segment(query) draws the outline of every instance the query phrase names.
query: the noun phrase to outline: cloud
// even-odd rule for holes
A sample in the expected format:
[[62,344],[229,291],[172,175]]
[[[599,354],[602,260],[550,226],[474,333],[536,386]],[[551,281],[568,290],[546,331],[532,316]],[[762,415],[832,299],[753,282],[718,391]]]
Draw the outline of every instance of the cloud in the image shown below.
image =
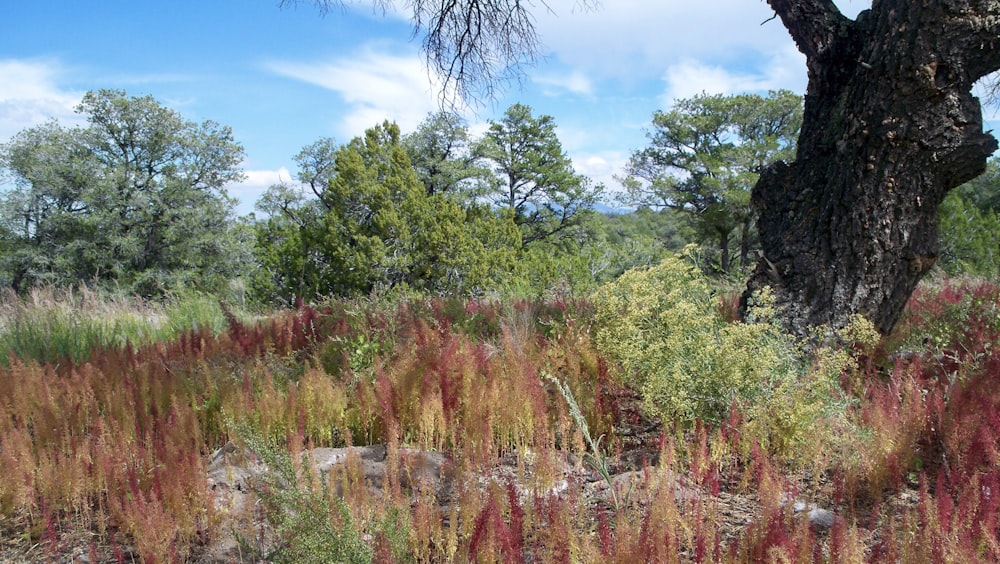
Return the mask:
[[559,96],[567,93],[576,94],[589,97],[593,95],[593,86],[590,80],[582,71],[577,70],[571,72],[559,74],[552,73],[541,75],[532,75],[532,81],[542,86],[544,94],[548,96]]
[[59,79],[64,71],[61,65],[54,60],[40,59],[0,59],[0,142],[7,140],[21,130],[44,122],[52,118],[56,118],[65,125],[71,125],[82,121],[80,116],[74,112],[84,93],[59,86]]
[[666,85],[660,101],[663,107],[670,107],[676,99],[689,98],[702,93],[713,94],[732,94],[746,92],[763,92],[785,88],[798,92],[805,91],[805,75],[797,69],[804,68],[804,58],[791,48],[784,48],[776,51],[771,57],[767,58],[761,70],[746,66],[740,70],[735,70],[719,65],[706,63],[691,59],[681,60],[667,68],[662,78]]
[[646,76],[656,76],[681,55],[689,57],[719,59],[742,53],[750,46],[767,49],[792,42],[780,22],[775,20],[763,26],[758,25],[773,14],[765,3],[742,0],[712,0],[712,9],[706,9],[704,4],[693,2],[649,2],[645,0],[618,0],[602,3],[596,10],[576,13],[552,13],[539,11],[538,25],[546,53],[571,66],[596,76],[624,80],[640,80]]
[[[711,0],[710,5],[697,2],[651,2],[647,0],[616,0],[612,2],[600,2],[596,10],[573,10],[574,2],[551,3],[553,10],[537,10],[537,28],[543,43],[543,53],[595,78],[636,81],[659,76],[665,68],[683,57],[711,61],[728,67],[759,53],[766,54],[793,44],[789,35],[765,1],[731,0]],[[836,0],[846,17],[854,17],[860,10],[870,7],[870,2],[863,0]],[[804,77],[806,68],[803,64],[798,70]]]
[[244,170],[244,181],[226,186],[227,191],[231,197],[236,198],[239,202],[236,207],[236,215],[245,215],[254,211],[255,204],[260,197],[271,185],[293,181],[294,177],[286,167],[282,166],[276,170]]
[[614,177],[621,174],[630,157],[626,153],[616,150],[605,150],[602,151],[570,153],[570,157],[576,172],[589,178],[596,184],[602,184],[606,187],[605,198],[613,198],[621,189],[620,183]]
[[364,130],[386,119],[394,121],[405,131],[413,130],[429,113],[438,109],[438,94],[440,90],[418,53],[412,52],[404,55],[390,54],[369,46],[356,53],[329,61],[313,62],[267,61],[264,65],[271,72],[318,86],[337,93],[350,109],[338,125],[338,135],[347,139],[362,134]]

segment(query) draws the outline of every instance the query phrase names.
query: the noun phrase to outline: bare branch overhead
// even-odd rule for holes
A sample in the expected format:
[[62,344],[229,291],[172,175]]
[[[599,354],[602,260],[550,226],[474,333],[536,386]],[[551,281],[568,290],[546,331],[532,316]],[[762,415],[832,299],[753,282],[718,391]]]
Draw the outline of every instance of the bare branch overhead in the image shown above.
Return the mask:
[[[413,37],[422,37],[422,47],[429,69],[443,79],[442,102],[452,104],[460,100],[466,101],[495,99],[500,89],[523,78],[524,68],[533,64],[539,59],[541,42],[536,30],[533,10],[540,7],[551,12],[552,8],[545,1],[517,0],[370,0],[374,9],[384,11],[399,5],[412,13]],[[356,3],[349,0],[311,0],[323,14]],[[595,9],[598,5],[597,0],[578,0],[573,6],[586,10]],[[297,5],[300,0],[280,0],[281,7]]]

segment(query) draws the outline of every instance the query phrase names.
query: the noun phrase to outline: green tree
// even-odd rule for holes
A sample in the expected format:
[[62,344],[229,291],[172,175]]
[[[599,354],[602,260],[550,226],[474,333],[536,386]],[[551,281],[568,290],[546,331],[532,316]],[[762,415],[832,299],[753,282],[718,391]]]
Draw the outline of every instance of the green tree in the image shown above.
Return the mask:
[[472,143],[465,120],[453,112],[436,112],[428,115],[415,131],[404,136],[403,144],[419,179],[429,195],[440,194],[454,195],[463,203],[484,193],[490,180],[490,171],[471,150]]
[[983,212],[992,211],[1000,214],[1000,158],[994,157],[987,162],[985,173],[969,181],[955,189],[957,196],[967,201]]
[[658,264],[670,251],[679,252],[692,238],[683,218],[673,209],[656,210],[643,206],[630,213],[612,214],[597,214],[592,224],[594,246],[599,260],[594,260],[592,268],[597,282],[611,281],[632,268]]
[[[266,303],[277,303],[287,306],[293,306],[298,298],[312,300],[324,290],[331,266],[323,260],[322,225],[324,214],[318,200],[314,200],[305,205],[297,207],[285,201],[283,207],[271,208],[267,202],[258,202],[257,207],[270,215],[255,225],[255,255],[259,267],[251,281],[251,292],[256,301]],[[267,211],[275,208],[276,213]]]
[[252,294],[257,301],[293,306],[297,299],[314,299],[332,275],[332,266],[323,260],[323,223],[325,214],[332,208],[332,203],[324,199],[329,184],[336,173],[335,157],[340,149],[332,138],[325,137],[309,144],[293,157],[298,166],[296,177],[298,184],[285,181],[270,186],[258,200],[255,206],[266,218],[257,223],[255,230],[255,253],[259,267],[251,281]]
[[298,166],[297,178],[303,184],[309,187],[311,191],[326,208],[330,207],[323,199],[323,194],[335,174],[335,156],[340,147],[332,137],[324,137],[304,147],[293,159]]
[[653,116],[653,130],[646,134],[651,144],[647,148],[634,152],[626,169],[626,202],[635,205],[675,209],[688,214],[701,240],[714,242],[719,254],[719,267],[724,273],[730,271],[730,246],[735,233],[740,242],[740,267],[748,267],[752,240],[753,215],[750,208],[750,191],[758,178],[758,171],[773,161],[792,157],[802,117],[802,102],[800,97],[788,91],[775,91],[765,97],[753,94],[733,95],[700,95],[690,99],[677,100],[670,111],[656,111]]
[[958,187],[945,198],[940,207],[939,225],[940,257],[938,262],[943,270],[953,275],[964,274],[993,277],[1000,273],[1000,162],[996,157],[988,160],[986,173]]
[[12,178],[14,187],[3,195],[0,217],[8,251],[2,256],[5,283],[18,290],[40,283],[64,284],[111,281],[147,297],[180,287],[211,288],[244,269],[241,232],[232,221],[233,200],[225,193],[225,184],[242,179],[243,150],[229,128],[210,121],[195,125],[149,97],[128,97],[124,91],[104,90],[87,93],[76,110],[87,117],[88,126],[68,129],[53,121],[21,132],[0,148],[0,164]]
[[524,245],[562,234],[580,223],[598,200],[603,190],[603,186],[594,186],[588,179],[575,173],[570,160],[563,150],[557,135],[554,118],[546,115],[535,118],[529,106],[514,103],[505,113],[501,121],[493,121],[477,149],[478,153],[491,163],[497,180],[492,196],[494,204],[512,211],[515,223],[521,228]]
[[991,209],[981,209],[972,201],[961,197],[957,192],[952,192],[942,203],[940,210],[940,266],[948,273],[954,275],[966,274],[979,276],[996,277],[1000,272],[1000,215]]
[[429,194],[419,179],[402,144],[399,127],[386,121],[335,151],[333,169],[327,187],[317,196],[322,206],[287,187],[273,187],[257,206],[273,215],[258,228],[258,254],[264,273],[258,284],[258,293],[288,302],[298,298],[309,300],[325,295],[353,295],[397,287],[436,293],[479,293],[506,278],[514,268],[521,237],[509,215],[498,215],[484,205],[461,206],[443,193]]

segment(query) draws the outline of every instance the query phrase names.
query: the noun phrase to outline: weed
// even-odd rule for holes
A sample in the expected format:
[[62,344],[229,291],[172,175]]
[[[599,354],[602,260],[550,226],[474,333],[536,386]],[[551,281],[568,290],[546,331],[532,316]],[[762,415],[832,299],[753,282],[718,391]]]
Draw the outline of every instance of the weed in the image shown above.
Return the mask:
[[343,499],[331,496],[326,481],[314,479],[310,474],[311,465],[306,464],[302,470],[297,470],[289,453],[268,439],[256,436],[249,428],[237,425],[237,431],[248,447],[261,458],[267,470],[257,473],[254,489],[265,510],[264,516],[273,529],[273,541],[257,547],[260,557],[268,561],[296,563],[319,563],[326,562],[367,563],[372,561],[374,554],[357,529],[350,511]]

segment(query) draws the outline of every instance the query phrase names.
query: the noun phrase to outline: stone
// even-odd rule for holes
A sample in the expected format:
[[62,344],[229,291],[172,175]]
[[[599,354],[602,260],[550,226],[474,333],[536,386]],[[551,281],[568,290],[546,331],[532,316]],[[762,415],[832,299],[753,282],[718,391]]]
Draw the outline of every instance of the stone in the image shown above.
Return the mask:
[[814,508],[809,511],[807,515],[810,524],[814,529],[826,530],[832,528],[835,522],[836,518],[835,514],[827,510],[819,508]]

